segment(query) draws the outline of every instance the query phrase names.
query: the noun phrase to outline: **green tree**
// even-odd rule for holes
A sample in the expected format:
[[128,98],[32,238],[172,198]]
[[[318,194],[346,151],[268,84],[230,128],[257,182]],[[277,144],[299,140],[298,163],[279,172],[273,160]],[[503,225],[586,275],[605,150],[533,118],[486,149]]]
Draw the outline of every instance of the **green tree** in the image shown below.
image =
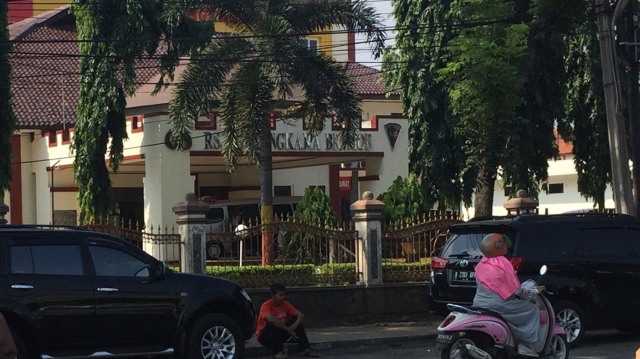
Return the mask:
[[5,190],[8,190],[12,177],[11,169],[12,153],[12,149],[10,140],[15,130],[15,117],[12,106],[11,93],[11,70],[9,60],[9,55],[11,51],[11,43],[9,42],[8,19],[8,2],[3,0],[0,4],[0,155],[0,186],[0,204],[4,202]]
[[558,129],[563,138],[573,144],[574,161],[578,175],[578,191],[587,199],[592,198],[599,209],[604,209],[605,193],[606,187],[611,181],[611,166],[608,141],[607,122],[604,100],[602,73],[600,57],[599,42],[597,36],[595,8],[589,7],[581,12],[584,19],[567,38],[569,53],[566,59],[566,66],[568,73],[566,100],[566,115],[559,123]]
[[443,81],[448,82],[448,90],[452,111],[460,119],[455,129],[457,134],[465,139],[463,149],[467,156],[467,168],[477,169],[474,209],[477,216],[492,215],[494,187],[500,165],[508,154],[509,140],[513,138],[522,120],[517,114],[517,108],[521,101],[519,91],[525,80],[518,67],[523,60],[527,43],[528,27],[520,23],[513,24],[498,22],[480,23],[486,19],[511,19],[515,14],[513,3],[500,0],[479,0],[467,2],[459,9],[461,18],[478,24],[462,29],[459,35],[449,43],[449,62],[440,72]]
[[[491,215],[494,184],[498,175],[502,176],[506,185],[525,189],[535,196],[541,183],[547,178],[547,160],[556,155],[554,125],[563,113],[564,49],[563,36],[573,25],[572,6],[584,5],[584,0],[555,1],[506,0],[438,1],[414,1],[409,5],[401,1],[394,1],[395,14],[402,26],[398,32],[396,48],[385,54],[388,82],[397,85],[404,84],[403,97],[412,130],[412,171],[420,175],[424,186],[440,200],[442,193],[447,193],[447,207],[459,197],[468,206],[474,188],[476,215]],[[449,163],[448,170],[442,170],[442,163]]]
[[337,228],[339,223],[337,214],[334,210],[330,199],[321,187],[310,187],[305,189],[303,197],[296,206],[293,216],[294,220],[298,222],[315,225],[326,228]]
[[[201,53],[191,59],[175,92],[175,96],[170,105],[171,139],[179,150],[187,149],[195,118],[219,107],[224,138],[222,154],[231,171],[235,169],[237,158],[245,156],[260,167],[261,220],[264,225],[273,221],[272,190],[272,154],[269,115],[274,108],[283,105],[285,99],[291,96],[292,86],[300,86],[306,98],[286,111],[285,117],[304,120],[313,136],[323,129],[325,118],[332,117],[342,121],[341,144],[347,147],[352,147],[361,116],[360,100],[355,93],[343,66],[322,52],[314,52],[300,44],[305,35],[330,29],[335,25],[359,32],[365,32],[372,42],[376,55],[382,51],[384,36],[379,18],[375,11],[362,0],[347,0],[303,2],[291,0],[268,1],[264,0],[239,0],[231,2],[202,2],[193,0],[197,9],[215,21],[226,23],[235,34],[215,36]],[[265,231],[262,244],[263,264],[273,264],[274,256],[271,243],[273,236]]]
[[457,208],[462,201],[470,206],[474,174],[469,171],[463,172],[466,156],[462,150],[460,139],[453,134],[458,119],[452,113],[445,83],[439,80],[437,71],[446,65],[446,46],[457,33],[459,28],[452,26],[443,26],[453,22],[451,9],[452,1],[393,1],[394,13],[398,28],[394,47],[385,53],[382,70],[386,82],[389,87],[400,88],[405,115],[409,118],[410,134],[410,149],[409,158],[410,172],[418,175],[430,202],[438,202],[441,207]]
[[393,182],[386,192],[379,195],[377,199],[385,203],[384,216],[387,223],[392,225],[397,224],[404,224],[404,221],[411,220],[417,220],[424,217],[428,213],[431,206],[427,198],[426,193],[421,184],[418,176],[414,174],[410,174],[408,178],[403,178],[399,176]]
[[[337,214],[334,210],[330,199],[321,187],[310,187],[305,189],[303,197],[296,206],[293,218],[295,222],[302,223],[325,228],[336,229],[339,223]],[[285,236],[285,245],[284,252],[288,254],[294,254],[298,260],[309,261],[316,263],[326,263],[326,259],[329,254],[326,238],[319,238],[312,234],[301,231],[289,231]]]
[[134,93],[136,86],[135,62],[143,55],[155,55],[161,38],[167,41],[166,50],[163,54],[161,63],[169,70],[175,64],[179,55],[193,48],[211,34],[206,27],[188,19],[185,14],[162,17],[164,0],[134,1],[110,0],[72,0],[71,9],[75,16],[81,55],[80,66],[81,77],[79,102],[72,149],[75,153],[74,172],[79,189],[78,200],[82,221],[86,223],[108,216],[115,210],[115,200],[105,159],[105,155],[109,146],[109,166],[115,173],[123,158],[123,141],[127,138],[125,117],[126,97]]

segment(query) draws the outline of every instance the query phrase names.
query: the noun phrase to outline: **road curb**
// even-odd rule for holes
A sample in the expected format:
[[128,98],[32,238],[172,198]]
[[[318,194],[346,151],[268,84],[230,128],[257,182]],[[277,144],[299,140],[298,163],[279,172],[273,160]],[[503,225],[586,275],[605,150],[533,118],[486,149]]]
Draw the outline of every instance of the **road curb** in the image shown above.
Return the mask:
[[[334,341],[313,342],[310,344],[312,349],[318,351],[346,347],[373,345],[396,344],[406,342],[435,340],[437,333],[429,333],[431,334],[411,335],[403,336],[383,337],[369,338],[349,339]],[[272,353],[265,347],[259,346],[251,346],[245,348],[245,358],[271,357]]]

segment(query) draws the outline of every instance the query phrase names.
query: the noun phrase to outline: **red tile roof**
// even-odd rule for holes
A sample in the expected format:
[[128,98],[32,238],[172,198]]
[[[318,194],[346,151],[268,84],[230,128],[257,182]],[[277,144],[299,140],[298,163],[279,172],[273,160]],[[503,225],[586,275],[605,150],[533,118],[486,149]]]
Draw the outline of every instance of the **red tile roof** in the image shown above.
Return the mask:
[[382,73],[377,69],[353,62],[346,63],[347,70],[347,74],[353,79],[355,91],[365,99],[369,96],[377,96],[389,94],[393,95],[397,95],[400,93],[396,90],[390,90],[386,88],[382,79]]
[[[12,70],[12,91],[14,110],[16,114],[18,127],[24,129],[40,129],[75,124],[80,81],[79,66],[79,46],[76,41],[75,19],[68,11],[68,5],[55,10],[9,25],[10,37],[14,44],[10,59]],[[347,63],[347,72],[354,80],[355,91],[365,99],[369,97],[380,97],[388,92],[382,83],[380,71],[357,63]],[[137,82],[144,85],[158,73],[158,60],[145,59],[136,65]]]

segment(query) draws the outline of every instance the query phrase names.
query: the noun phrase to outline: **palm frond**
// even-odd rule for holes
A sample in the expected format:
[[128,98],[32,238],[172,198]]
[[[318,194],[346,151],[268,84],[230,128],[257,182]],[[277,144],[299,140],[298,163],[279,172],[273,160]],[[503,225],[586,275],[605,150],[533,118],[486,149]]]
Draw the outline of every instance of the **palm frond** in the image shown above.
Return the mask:
[[296,83],[300,84],[305,92],[305,100],[301,103],[286,111],[285,117],[301,118],[306,121],[311,134],[316,134],[321,131],[326,117],[332,117],[342,124],[341,139],[343,147],[353,146],[355,142],[355,137],[361,121],[361,100],[354,91],[352,81],[346,73],[344,66],[322,53],[314,53],[306,49],[300,48],[294,53],[295,57],[305,61],[296,61],[296,67],[292,77]]
[[382,21],[380,16],[373,7],[368,4],[365,0],[312,0],[298,3],[289,10],[285,16],[297,33],[313,33],[313,32],[330,30],[333,25],[343,26],[348,30],[366,34],[367,41],[371,44],[374,56],[377,58],[381,56],[384,49],[384,42],[386,38],[386,34],[382,27]]
[[235,172],[238,157],[243,156],[243,150],[239,142],[240,134],[241,132],[238,128],[237,115],[239,108],[237,100],[238,96],[237,89],[235,86],[227,86],[222,93],[220,106],[221,110],[221,121],[223,138],[222,141],[222,154],[225,161],[231,172]]
[[238,105],[237,120],[241,129],[239,138],[240,144],[249,160],[254,163],[258,161],[258,156],[261,149],[258,145],[263,137],[270,135],[268,128],[269,115],[272,108],[272,97],[274,89],[274,85],[262,63],[256,62],[243,64],[233,76],[232,86],[236,87],[238,92]]
[[191,60],[184,71],[181,82],[177,85],[174,96],[169,105],[169,118],[171,125],[171,140],[180,151],[190,148],[190,142],[188,138],[193,127],[194,120],[202,114],[206,114],[210,111],[216,95],[221,89],[229,74],[246,55],[251,48],[249,43],[243,39],[222,37],[214,39],[204,52]]

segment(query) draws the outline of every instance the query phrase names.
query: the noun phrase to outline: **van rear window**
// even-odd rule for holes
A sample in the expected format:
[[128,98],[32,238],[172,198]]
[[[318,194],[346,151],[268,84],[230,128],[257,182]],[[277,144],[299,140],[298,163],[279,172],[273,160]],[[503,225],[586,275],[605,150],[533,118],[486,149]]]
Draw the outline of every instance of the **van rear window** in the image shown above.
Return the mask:
[[206,217],[210,224],[211,223],[215,223],[222,222],[224,219],[224,212],[222,208],[212,208],[207,212]]

